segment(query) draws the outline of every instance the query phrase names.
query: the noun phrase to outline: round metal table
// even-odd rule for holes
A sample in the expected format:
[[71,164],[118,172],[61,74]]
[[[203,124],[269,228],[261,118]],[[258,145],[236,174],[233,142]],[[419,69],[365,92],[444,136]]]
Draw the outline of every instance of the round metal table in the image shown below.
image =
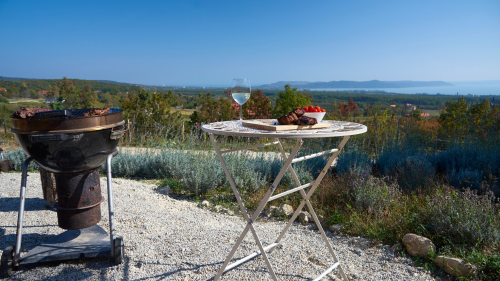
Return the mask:
[[[273,251],[280,242],[305,205],[307,206],[326,244],[328,249],[334,260],[334,264],[329,267],[312,281],[320,280],[333,270],[338,267],[340,274],[345,281],[349,280],[343,270],[312,206],[309,199],[317,188],[350,136],[365,133],[368,128],[361,124],[351,122],[324,120],[320,123],[329,123],[331,127],[323,129],[280,131],[261,130],[244,126],[238,121],[232,121],[216,122],[202,126],[202,130],[208,133],[213,146],[236,198],[246,222],[246,226],[227,257],[224,263],[213,280],[216,281],[220,279],[223,273],[259,255],[263,257],[272,279],[276,281],[278,280],[266,253]],[[243,203],[240,195],[222,156],[225,153],[262,147],[271,145],[277,146],[285,162],[283,166],[254,213],[250,217]],[[295,211],[285,227],[274,243],[263,247],[253,224],[268,202],[295,192],[299,192],[303,199],[300,205]],[[333,153],[319,175],[312,183],[301,184],[291,164],[324,155]],[[327,137],[344,137],[338,147],[317,153],[295,158],[302,144],[302,138],[325,138]],[[220,151],[213,134],[232,136],[266,138],[275,138],[273,142]],[[253,235],[259,250],[229,265],[229,263],[249,230]],[[287,170],[290,170],[297,187],[273,196],[273,193]],[[281,138],[295,138],[297,141],[290,154],[287,156],[280,141]],[[276,121],[276,119],[259,119],[247,121],[260,121],[267,122]],[[303,190],[310,187],[307,193]]]

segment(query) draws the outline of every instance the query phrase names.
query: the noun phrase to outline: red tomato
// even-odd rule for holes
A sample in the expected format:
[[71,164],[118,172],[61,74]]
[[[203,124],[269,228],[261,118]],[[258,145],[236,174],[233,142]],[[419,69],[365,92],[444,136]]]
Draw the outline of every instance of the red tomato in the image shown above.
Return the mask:
[[308,108],[307,107],[303,107],[303,110],[306,112],[308,112]]
[[326,110],[324,109],[319,110],[322,112],[326,112]]
[[318,113],[321,111],[317,109],[316,110],[315,108],[315,112]]
[[319,111],[322,109],[318,106],[316,106],[315,109]]
[[315,112],[313,111],[314,109],[312,105],[311,104],[308,108],[308,112]]

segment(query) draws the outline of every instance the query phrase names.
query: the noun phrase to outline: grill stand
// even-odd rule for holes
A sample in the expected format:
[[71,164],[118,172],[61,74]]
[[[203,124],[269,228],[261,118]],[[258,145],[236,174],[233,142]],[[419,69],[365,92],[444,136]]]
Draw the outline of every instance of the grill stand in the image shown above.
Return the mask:
[[124,249],[122,237],[115,237],[114,222],[114,216],[112,192],[111,159],[119,153],[116,149],[115,151],[107,156],[107,180],[110,235],[104,229],[97,225],[82,229],[76,230],[68,230],[46,241],[33,249],[21,257],[20,255],[25,199],[27,180],[27,168],[29,164],[33,159],[29,158],[25,160],[22,166],[22,173],[20,197],[16,238],[16,244],[14,248],[10,246],[4,250],[1,259],[1,272],[5,277],[9,277],[13,275],[13,270],[21,265],[55,261],[63,261],[83,258],[106,257],[112,257],[117,265],[122,262]]

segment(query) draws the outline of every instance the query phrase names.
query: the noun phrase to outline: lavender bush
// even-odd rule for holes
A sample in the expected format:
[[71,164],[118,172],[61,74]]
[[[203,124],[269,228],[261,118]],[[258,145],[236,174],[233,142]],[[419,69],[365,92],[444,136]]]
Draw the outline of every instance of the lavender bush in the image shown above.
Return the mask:
[[500,206],[498,201],[491,192],[481,196],[474,191],[467,189],[463,192],[445,188],[437,191],[433,196],[428,197],[430,216],[431,216],[429,224],[437,234],[447,237],[454,243],[461,244],[465,243],[470,246],[478,244],[488,247],[498,244],[500,241]]
[[367,174],[354,174],[354,175],[350,184],[350,193],[355,205],[357,209],[369,212],[369,213],[380,214],[396,202],[397,198],[402,195],[402,193],[398,185],[394,183],[388,184],[382,179],[376,178]]
[[368,154],[360,150],[351,150],[351,151],[343,153],[339,155],[336,167],[337,173],[340,175],[352,173],[358,173],[356,174],[365,173],[370,173],[373,165],[371,160]]

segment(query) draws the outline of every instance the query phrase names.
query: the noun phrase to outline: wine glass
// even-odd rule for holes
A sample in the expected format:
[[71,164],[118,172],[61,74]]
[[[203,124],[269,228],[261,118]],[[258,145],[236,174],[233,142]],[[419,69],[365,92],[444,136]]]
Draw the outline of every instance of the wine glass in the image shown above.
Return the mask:
[[235,101],[240,105],[240,120],[239,124],[241,124],[242,120],[242,106],[249,98],[251,94],[251,88],[249,80],[245,78],[242,79],[236,78],[232,80],[231,92],[232,96]]

